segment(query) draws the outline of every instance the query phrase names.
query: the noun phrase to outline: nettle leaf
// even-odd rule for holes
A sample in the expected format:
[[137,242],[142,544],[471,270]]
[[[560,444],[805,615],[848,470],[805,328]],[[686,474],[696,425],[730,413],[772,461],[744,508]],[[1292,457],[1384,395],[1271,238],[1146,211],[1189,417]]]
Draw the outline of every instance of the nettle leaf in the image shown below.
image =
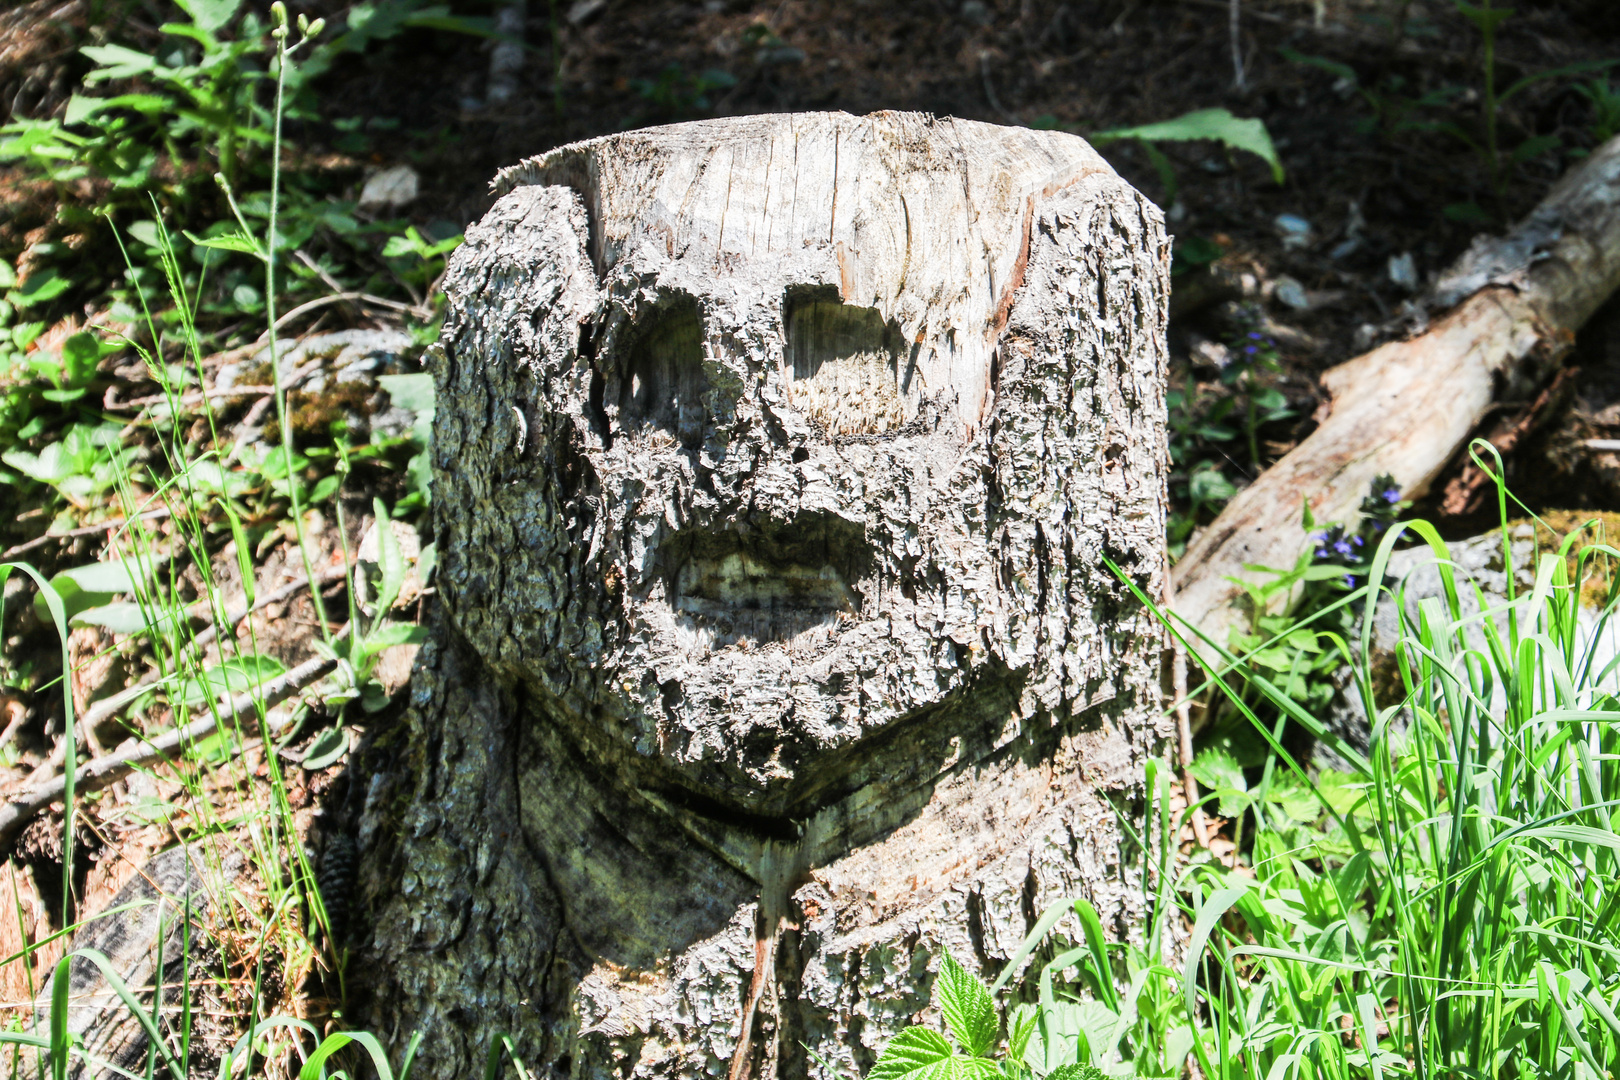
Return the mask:
[[947,950],[943,955],[935,989],[948,1026],[962,1048],[970,1056],[979,1057],[989,1052],[995,1044],[999,1027],[993,1001],[985,984],[962,967]]
[[919,1026],[904,1029],[890,1041],[868,1074],[867,1080],[951,1080],[953,1069],[953,1053],[949,1042],[938,1032]]
[[1046,1080],[1110,1080],[1107,1074],[1094,1065],[1072,1063],[1060,1067],[1047,1074]]

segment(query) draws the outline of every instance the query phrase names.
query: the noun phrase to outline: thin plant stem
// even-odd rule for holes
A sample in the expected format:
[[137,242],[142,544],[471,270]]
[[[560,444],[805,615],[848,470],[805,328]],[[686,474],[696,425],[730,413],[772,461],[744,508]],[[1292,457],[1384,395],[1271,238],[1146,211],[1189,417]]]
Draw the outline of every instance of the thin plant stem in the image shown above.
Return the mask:
[[[278,59],[272,141],[271,174],[267,235],[264,250],[266,273],[265,295],[268,324],[273,328],[277,323],[275,274],[285,88],[291,55],[296,48],[287,44],[288,26],[284,23],[275,29]],[[274,397],[292,517],[301,558],[307,576],[313,584],[316,575],[303,520],[298,478],[294,471],[294,436],[287,410],[287,392],[279,359],[279,343],[273,330],[268,345],[270,366],[273,379]],[[312,585],[311,598],[322,638],[330,646],[332,637],[319,588]]]

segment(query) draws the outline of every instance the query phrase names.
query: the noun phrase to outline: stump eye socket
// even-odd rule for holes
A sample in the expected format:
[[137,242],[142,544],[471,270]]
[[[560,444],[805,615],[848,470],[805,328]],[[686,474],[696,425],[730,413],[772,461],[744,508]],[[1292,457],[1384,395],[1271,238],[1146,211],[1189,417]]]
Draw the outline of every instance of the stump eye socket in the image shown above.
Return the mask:
[[902,371],[901,335],[897,326],[886,322],[878,309],[851,305],[821,296],[810,296],[790,305],[787,313],[785,371],[793,404],[832,435],[872,435],[897,429],[916,414],[914,375],[908,363]]
[[703,367],[703,328],[694,305],[684,305],[659,313],[633,345],[618,397],[619,427],[630,433],[652,429],[665,430],[690,450],[700,446],[711,418],[707,397],[711,388]]

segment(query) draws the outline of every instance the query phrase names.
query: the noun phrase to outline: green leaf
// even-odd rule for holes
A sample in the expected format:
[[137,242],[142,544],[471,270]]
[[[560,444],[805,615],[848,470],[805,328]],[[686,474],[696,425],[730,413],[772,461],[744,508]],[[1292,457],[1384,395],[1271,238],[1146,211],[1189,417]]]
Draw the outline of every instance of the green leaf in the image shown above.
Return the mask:
[[178,691],[171,697],[185,707],[196,707],[224,696],[236,696],[284,674],[285,667],[275,658],[262,654],[247,654],[240,657],[235,657],[205,669],[201,678],[189,678],[183,681]]
[[866,1080],[951,1080],[952,1048],[942,1034],[923,1027],[913,1026],[902,1031],[890,1041],[868,1074]]
[[79,51],[98,66],[87,76],[86,82],[129,78],[152,71],[159,65],[153,56],[120,45],[112,44],[101,46],[85,46]]
[[[1220,797],[1219,808],[1222,815],[1232,817],[1249,805],[1247,782],[1240,766],[1230,753],[1216,748],[1206,748],[1198,754],[1190,768],[1195,779]],[[1256,654],[1249,658],[1251,664],[1265,665],[1273,658],[1265,654]],[[1292,661],[1285,656],[1274,665],[1286,670]]]
[[386,508],[380,498],[374,498],[375,525],[378,541],[378,565],[381,576],[377,600],[377,610],[379,615],[389,610],[398,597],[406,576],[408,569]]
[[[80,626],[94,625],[102,627],[110,632],[128,636],[167,631],[175,622],[173,612],[155,612],[150,606],[143,608],[140,604],[129,601],[119,601],[83,610],[70,617],[70,624]],[[152,622],[147,621],[149,614],[156,619]]]
[[25,283],[11,292],[8,297],[9,301],[17,307],[26,307],[46,303],[59,297],[73,287],[73,281],[61,276],[54,268],[47,268],[30,275]]
[[968,1055],[978,1057],[986,1055],[995,1045],[999,1027],[993,1001],[984,983],[960,965],[948,950],[942,953],[940,970],[935,984],[936,995],[948,1026],[959,1044]]
[[203,238],[187,231],[182,234],[196,246],[211,249],[217,249],[248,254],[263,258],[264,254],[256,241],[251,237],[240,231],[212,238]]
[[426,627],[410,623],[385,623],[366,636],[361,649],[361,657],[368,657],[396,645],[424,643],[428,637],[428,632]]
[[1031,1036],[1034,1032],[1039,1018],[1039,1011],[1032,1003],[1022,1003],[1014,1008],[1009,1018],[1008,1056],[1015,1061],[1023,1061]]
[[1496,97],[1498,106],[1536,82],[1548,79],[1558,78],[1591,72],[1606,70],[1620,63],[1620,58],[1582,61],[1535,73],[1518,79]]
[[[151,561],[130,559],[100,562],[59,572],[51,580],[48,587],[62,603],[66,618],[70,619],[82,612],[109,604],[115,596],[134,592],[149,579],[152,569]],[[42,592],[35,597],[35,610],[43,622],[48,618],[45,598]]]
[[1193,111],[1171,120],[1136,127],[1112,129],[1094,134],[1089,139],[1096,145],[1131,137],[1146,142],[1213,140],[1231,148],[1255,154],[1270,166],[1275,181],[1280,184],[1284,181],[1285,173],[1265,124],[1257,118],[1239,119],[1223,107]]
[[1109,1076],[1094,1065],[1074,1063],[1062,1066],[1047,1074],[1046,1080],[1112,1080]]
[[379,376],[377,382],[388,392],[392,405],[417,413],[431,413],[435,405],[433,376],[425,373],[386,375]]
[[1197,1015],[1197,968],[1202,961],[1206,944],[1212,932],[1221,919],[1231,907],[1247,893],[1248,886],[1243,884],[1218,889],[1204,901],[1200,910],[1187,946],[1183,985],[1187,1015]]
[[1277,52],[1292,63],[1315,67],[1332,74],[1339,78],[1348,80],[1352,85],[1359,86],[1359,78],[1354,68],[1349,65],[1320,56],[1301,53],[1291,48],[1281,47]]
[[69,389],[83,387],[95,377],[97,365],[103,357],[116,350],[117,346],[104,343],[89,331],[81,331],[66,338],[61,349],[61,356],[63,380]]
[[349,745],[348,729],[339,725],[324,730],[317,735],[306,750],[302,763],[303,768],[312,771],[319,771],[336,763],[346,755]]
[[224,28],[234,17],[242,0],[176,0],[177,5],[189,15],[198,28],[210,34]]
[[1560,139],[1553,135],[1531,137],[1520,143],[1513,151],[1510,157],[1512,164],[1520,165],[1559,148],[1562,144]]

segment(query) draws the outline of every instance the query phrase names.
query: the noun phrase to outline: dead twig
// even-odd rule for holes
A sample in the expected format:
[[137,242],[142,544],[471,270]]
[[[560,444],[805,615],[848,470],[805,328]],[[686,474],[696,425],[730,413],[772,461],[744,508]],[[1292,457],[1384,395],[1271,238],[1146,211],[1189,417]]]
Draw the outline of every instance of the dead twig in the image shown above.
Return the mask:
[[[222,713],[211,713],[186,726],[175,728],[127,749],[93,759],[78,769],[75,778],[75,793],[99,791],[141,767],[164,762],[188,744],[213,734],[221,725],[282,702],[322,678],[335,667],[335,660],[321,655],[303,663],[261,687],[237,696]],[[65,797],[66,775],[44,782],[28,793],[0,809],[0,850],[8,850],[21,830],[36,814]]]
[[[12,547],[0,554],[0,561],[8,560],[44,545],[53,540],[62,540],[100,533],[107,530],[121,527],[129,523],[128,518],[119,518],[56,533],[48,533]],[[137,515],[136,520],[154,520],[170,516],[171,511],[165,506]]]
[[[110,697],[95,701],[80,717],[80,726],[94,726],[110,719],[122,709],[153,688],[160,680],[160,676],[152,675]],[[250,616],[268,607],[286,601],[311,586],[308,578],[299,578],[271,592],[259,596],[253,604],[236,611],[226,611],[226,623],[234,627]],[[200,652],[212,644],[218,636],[220,624],[214,623],[200,631],[192,640],[193,647]],[[348,571],[346,566],[328,568],[316,574],[315,583],[320,587],[345,577]],[[53,754],[58,767],[62,758]]]

